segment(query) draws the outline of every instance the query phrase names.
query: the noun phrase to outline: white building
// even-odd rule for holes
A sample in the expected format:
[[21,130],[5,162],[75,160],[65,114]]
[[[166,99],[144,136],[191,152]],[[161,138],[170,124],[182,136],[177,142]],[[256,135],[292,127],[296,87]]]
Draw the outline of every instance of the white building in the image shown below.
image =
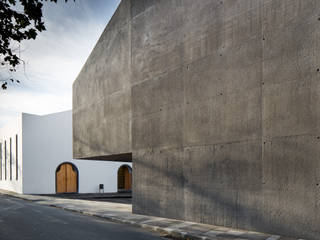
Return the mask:
[[99,185],[104,184],[104,192],[116,192],[120,189],[127,189],[131,188],[131,163],[77,160],[72,159],[72,110],[63,112],[41,116],[23,113],[14,121],[0,129],[0,189],[3,189],[20,193],[29,194],[52,194],[58,192],[66,192],[95,193],[99,192]]

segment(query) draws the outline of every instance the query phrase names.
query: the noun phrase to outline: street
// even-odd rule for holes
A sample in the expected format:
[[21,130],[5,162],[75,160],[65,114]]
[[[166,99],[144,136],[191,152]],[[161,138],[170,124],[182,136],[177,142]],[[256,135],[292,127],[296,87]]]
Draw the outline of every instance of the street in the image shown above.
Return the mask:
[[4,195],[0,195],[0,240],[69,240],[73,239],[80,240],[102,240],[100,239],[116,240],[120,239],[141,240],[147,239],[149,240],[166,239],[158,234],[146,231],[140,228],[136,228],[128,225],[109,222],[101,219],[63,210],[53,207],[43,206],[39,204],[10,197]]

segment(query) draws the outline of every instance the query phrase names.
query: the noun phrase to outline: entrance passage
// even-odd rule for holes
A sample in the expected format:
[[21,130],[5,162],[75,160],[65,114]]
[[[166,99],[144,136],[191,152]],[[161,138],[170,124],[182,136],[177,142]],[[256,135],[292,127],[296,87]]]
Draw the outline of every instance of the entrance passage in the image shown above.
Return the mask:
[[56,171],[56,193],[74,193],[78,192],[78,171],[75,165],[74,165],[70,163],[64,163],[60,165],[59,165]]
[[132,170],[130,166],[126,165],[122,165],[118,170],[118,192],[131,191],[132,185]]

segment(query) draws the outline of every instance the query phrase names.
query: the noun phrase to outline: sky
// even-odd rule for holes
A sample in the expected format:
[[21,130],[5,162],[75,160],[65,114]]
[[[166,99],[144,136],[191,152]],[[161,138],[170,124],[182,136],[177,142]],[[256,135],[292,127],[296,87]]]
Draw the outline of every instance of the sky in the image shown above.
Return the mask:
[[76,78],[103,31],[121,0],[79,0],[64,2],[64,0],[58,0],[58,4],[50,3],[45,3],[43,10],[44,20],[47,31],[39,33],[37,40],[25,41],[20,45],[20,55],[26,64],[21,65],[14,77],[20,80],[21,84],[8,84],[8,89],[4,91],[0,89],[0,128],[22,112],[42,115],[72,109],[72,84]]

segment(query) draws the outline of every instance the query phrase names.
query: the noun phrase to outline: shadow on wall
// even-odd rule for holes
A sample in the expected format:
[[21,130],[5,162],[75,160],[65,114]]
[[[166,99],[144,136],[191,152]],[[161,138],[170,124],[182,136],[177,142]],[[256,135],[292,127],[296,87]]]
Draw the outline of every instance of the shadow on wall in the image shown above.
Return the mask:
[[[301,205],[301,203],[311,203],[317,196],[310,197],[310,193],[304,192],[294,192],[294,197],[286,196],[285,186],[278,185],[278,189],[274,189],[276,179],[270,184],[264,182],[261,154],[258,161],[252,163],[243,157],[227,156],[217,159],[213,156],[202,163],[198,161],[188,161],[182,156],[187,149],[177,154],[178,149],[172,151],[157,151],[153,150],[143,152],[133,152],[133,212],[142,214],[173,218],[245,229],[292,236],[297,236],[312,239],[320,235],[320,230],[316,224],[320,222],[320,216],[310,217],[312,209],[307,208],[308,204]],[[95,145],[76,139],[83,144],[97,151],[102,150]],[[283,152],[273,153],[275,159],[284,159]],[[251,176],[254,181],[248,185],[245,176]],[[307,160],[305,169],[314,169]],[[282,146],[289,151],[293,146],[289,144]],[[297,185],[297,189],[307,189],[302,185]],[[317,199],[320,199],[320,193],[311,193],[315,195],[318,194]],[[301,149],[308,148],[308,142]],[[282,175],[286,174],[285,168]]]
[[[128,155],[129,153],[127,152],[125,153],[113,154],[113,151],[107,148],[107,146],[102,146],[100,142],[98,141],[93,143],[89,143],[73,135],[73,147],[79,145],[77,146],[81,146],[82,151],[78,152],[78,154],[82,155],[80,154],[86,155],[82,153],[88,151],[89,151],[92,156],[92,152],[98,157],[96,157],[97,159],[100,154],[102,160],[106,160],[106,157],[108,157],[108,154],[105,153],[107,153],[111,154],[110,157],[113,155],[120,155],[118,156]],[[74,158],[83,159],[94,159],[91,157],[85,158],[81,157],[77,157],[73,156]],[[122,162],[130,162],[132,161],[131,156],[131,152],[130,155],[130,159],[126,159]],[[112,159],[109,161],[118,161],[116,160],[112,160]]]
[[[173,218],[232,227],[236,228],[260,231],[277,234],[315,239],[320,233],[319,229],[314,224],[310,227],[301,214],[303,211],[307,210],[305,206],[301,206],[302,199],[308,198],[302,193],[297,193],[300,197],[286,202],[286,207],[282,208],[280,202],[286,199],[279,199],[286,196],[279,196],[271,189],[264,186],[262,175],[262,163],[257,163],[258,173],[247,173],[245,169],[252,169],[248,161],[237,159],[223,158],[218,161],[211,159],[203,166],[198,165],[193,168],[192,164],[198,164],[194,161],[189,163],[182,157],[182,153],[176,154],[169,151],[159,151],[155,154],[154,149],[147,152],[134,154],[133,164],[134,176],[133,212],[142,214]],[[254,184],[251,188],[246,188],[245,182],[241,182],[241,174],[258,174],[259,183]],[[225,171],[224,173],[218,172],[215,168]],[[313,223],[317,223],[320,219],[314,219]],[[295,208],[300,205],[300,209]]]

